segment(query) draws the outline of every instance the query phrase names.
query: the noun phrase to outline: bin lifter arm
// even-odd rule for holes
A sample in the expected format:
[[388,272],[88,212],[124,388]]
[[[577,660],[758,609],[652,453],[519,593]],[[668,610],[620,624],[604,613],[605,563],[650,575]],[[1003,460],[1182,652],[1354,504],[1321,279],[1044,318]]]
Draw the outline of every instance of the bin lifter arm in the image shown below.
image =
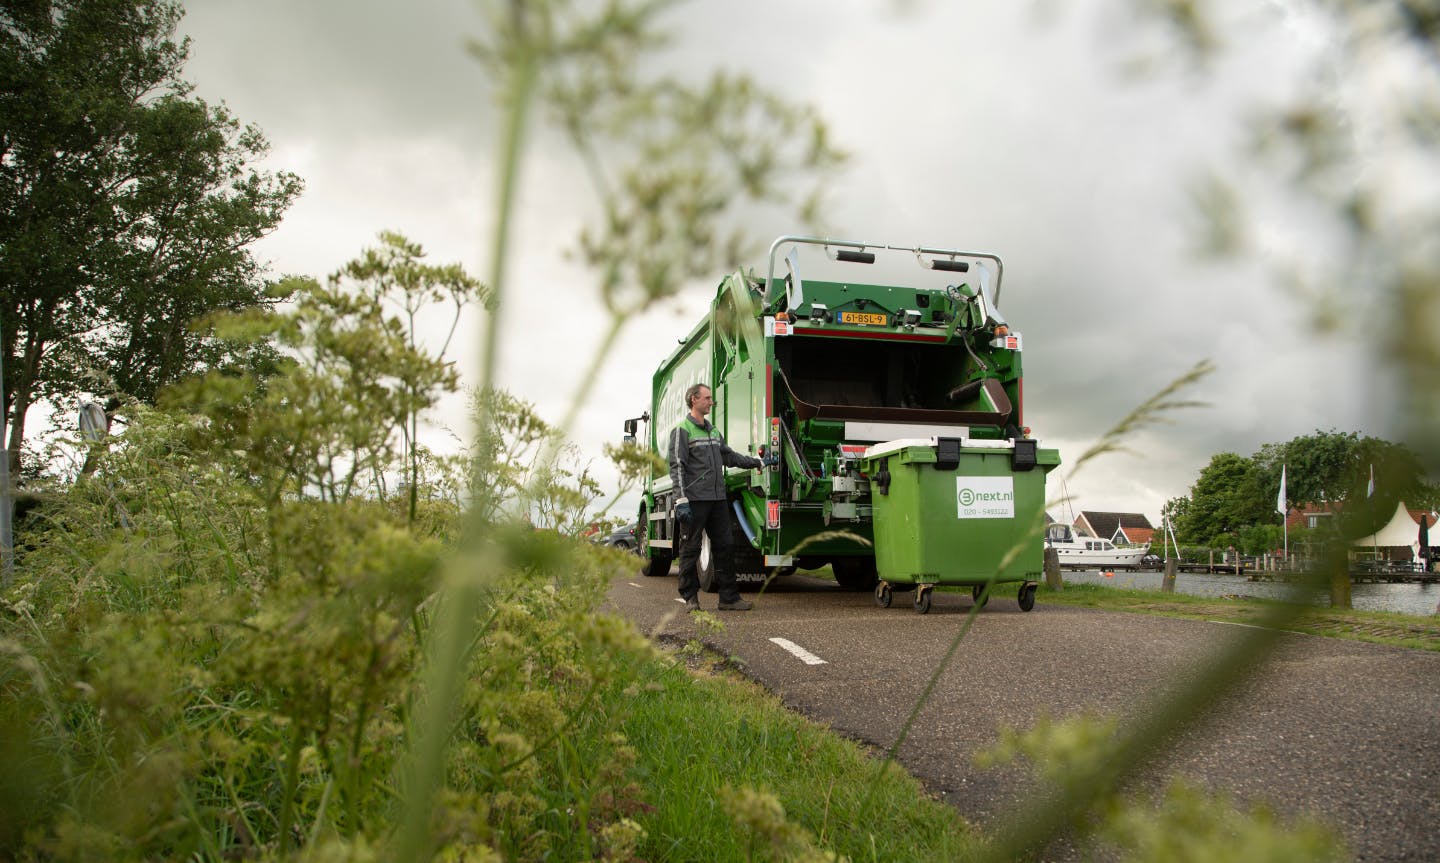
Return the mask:
[[[790,430],[782,421],[781,428],[783,457],[791,475],[800,485],[801,496],[808,495],[813,488],[816,478],[810,470],[802,449],[792,435]],[[789,384],[783,371],[777,367],[776,371],[784,382],[786,393],[790,392]]]

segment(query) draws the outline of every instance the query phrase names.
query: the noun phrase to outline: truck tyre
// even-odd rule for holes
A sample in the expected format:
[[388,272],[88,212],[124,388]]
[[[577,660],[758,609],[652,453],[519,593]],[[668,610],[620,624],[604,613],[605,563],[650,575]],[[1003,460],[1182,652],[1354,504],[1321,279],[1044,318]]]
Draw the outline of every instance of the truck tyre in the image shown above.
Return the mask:
[[697,565],[697,576],[699,584],[701,590],[707,593],[718,593],[718,585],[715,579],[715,562],[708,533],[702,536]]
[[872,591],[878,583],[878,574],[874,557],[838,557],[831,561],[832,571],[838,584],[845,590],[854,591]]
[[645,537],[643,541],[638,544],[637,551],[644,560],[640,572],[647,577],[661,577],[668,576],[672,562],[674,549],[669,549],[650,547],[648,543],[649,529],[648,510],[642,506],[639,516],[637,535]]
[[[766,582],[769,573],[764,565],[764,558],[752,545],[732,513],[730,518],[731,534],[731,546],[730,569],[738,590],[745,591],[759,590]],[[697,576],[701,589],[708,593],[717,593],[719,588],[715,580],[714,556],[710,544],[710,538],[707,533],[702,539],[697,568]]]

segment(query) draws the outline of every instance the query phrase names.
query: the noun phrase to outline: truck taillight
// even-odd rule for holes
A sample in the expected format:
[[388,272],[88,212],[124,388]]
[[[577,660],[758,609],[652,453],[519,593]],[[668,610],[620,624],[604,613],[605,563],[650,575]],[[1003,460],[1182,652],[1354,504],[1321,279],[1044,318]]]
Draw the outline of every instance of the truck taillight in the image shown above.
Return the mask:
[[780,503],[776,500],[771,500],[766,503],[767,521],[767,529],[778,529],[780,521]]

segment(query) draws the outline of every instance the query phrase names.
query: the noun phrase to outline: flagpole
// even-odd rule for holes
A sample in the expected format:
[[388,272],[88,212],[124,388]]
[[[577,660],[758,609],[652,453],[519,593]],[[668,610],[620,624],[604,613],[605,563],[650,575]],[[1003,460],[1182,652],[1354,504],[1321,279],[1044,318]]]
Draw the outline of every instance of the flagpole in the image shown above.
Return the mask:
[[1379,565],[1378,548],[1378,527],[1375,523],[1373,512],[1373,499],[1374,487],[1373,464],[1372,462],[1369,468],[1369,480],[1367,488],[1367,506],[1369,510],[1373,528],[1372,537],[1372,553],[1377,569]]
[[1286,465],[1282,464],[1282,473],[1279,492],[1277,499],[1277,509],[1282,519],[1282,533],[1284,538],[1283,551],[1283,559],[1287,572],[1289,567],[1288,556],[1288,508],[1286,502]]

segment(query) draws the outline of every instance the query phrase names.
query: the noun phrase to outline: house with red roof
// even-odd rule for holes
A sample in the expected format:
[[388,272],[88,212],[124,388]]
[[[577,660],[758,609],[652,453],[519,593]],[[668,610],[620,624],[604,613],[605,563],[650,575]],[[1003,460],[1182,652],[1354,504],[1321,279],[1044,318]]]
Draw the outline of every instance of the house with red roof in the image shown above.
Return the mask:
[[1148,543],[1156,530],[1144,514],[1089,511],[1082,511],[1076,519],[1074,525],[1077,532],[1098,538],[1108,539],[1118,545],[1128,544],[1133,545]]
[[1303,503],[1290,507],[1286,514],[1285,527],[1288,531],[1300,528],[1315,529],[1325,525],[1329,519],[1333,519],[1343,511],[1343,502],[1322,502],[1320,503]]

